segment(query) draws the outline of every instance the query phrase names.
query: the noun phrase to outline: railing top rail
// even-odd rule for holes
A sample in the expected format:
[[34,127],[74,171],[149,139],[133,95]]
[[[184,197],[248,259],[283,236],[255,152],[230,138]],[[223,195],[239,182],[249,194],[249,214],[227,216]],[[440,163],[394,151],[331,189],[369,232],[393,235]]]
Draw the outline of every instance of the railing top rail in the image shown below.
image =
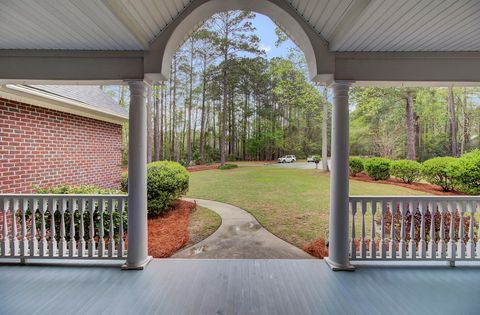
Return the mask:
[[421,200],[438,201],[449,200],[472,201],[480,201],[480,196],[462,196],[464,195],[456,196],[455,195],[449,196],[439,196],[433,195],[435,196],[350,196],[349,199],[351,201],[361,201],[366,199],[371,200],[373,199],[378,200],[384,200],[388,201],[393,200],[404,200],[402,201],[409,200]]
[[128,194],[122,195],[124,194],[0,194],[0,198],[128,198]]

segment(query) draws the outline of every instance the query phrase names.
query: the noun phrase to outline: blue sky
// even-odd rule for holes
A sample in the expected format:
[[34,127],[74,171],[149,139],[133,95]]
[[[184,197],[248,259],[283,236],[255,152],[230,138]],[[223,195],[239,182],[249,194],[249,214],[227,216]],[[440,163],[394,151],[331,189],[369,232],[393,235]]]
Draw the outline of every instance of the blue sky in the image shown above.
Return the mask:
[[275,42],[277,38],[275,31],[276,26],[270,18],[264,15],[256,13],[256,18],[252,22],[256,30],[256,34],[260,39],[260,46],[266,53],[268,58],[279,57],[287,57],[289,49],[295,45],[290,39],[280,45],[280,47],[275,47]]

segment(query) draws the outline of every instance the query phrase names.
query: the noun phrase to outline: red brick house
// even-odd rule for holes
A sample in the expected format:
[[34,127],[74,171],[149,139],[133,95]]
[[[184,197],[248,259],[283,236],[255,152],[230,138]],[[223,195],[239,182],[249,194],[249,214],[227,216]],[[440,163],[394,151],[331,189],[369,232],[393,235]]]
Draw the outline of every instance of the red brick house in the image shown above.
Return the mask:
[[68,184],[74,185],[91,184],[107,188],[118,188],[122,170],[121,163],[122,124],[128,120],[128,113],[98,87],[91,86],[41,85],[0,85],[0,193],[28,193],[33,191],[33,186],[47,187]]

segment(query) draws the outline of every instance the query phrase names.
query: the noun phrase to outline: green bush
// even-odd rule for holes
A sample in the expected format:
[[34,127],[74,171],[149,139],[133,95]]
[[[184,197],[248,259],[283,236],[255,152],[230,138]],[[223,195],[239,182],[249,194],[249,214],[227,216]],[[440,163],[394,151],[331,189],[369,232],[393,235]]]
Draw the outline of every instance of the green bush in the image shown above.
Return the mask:
[[236,168],[238,168],[238,165],[236,164],[224,164],[223,166],[219,166],[218,169],[222,170],[226,170]]
[[[62,186],[50,187],[44,187],[34,186],[34,191],[39,194],[70,194],[81,195],[85,194],[92,195],[96,194],[107,195],[120,195],[125,193],[114,189],[106,189],[91,185],[69,186],[71,185],[60,185]],[[103,213],[103,219],[104,235],[108,236],[110,229],[110,214],[108,210]],[[120,222],[120,215],[116,210],[113,214],[113,224],[114,234],[118,240],[118,237]],[[84,227],[84,236],[90,236],[90,225],[87,223],[90,222],[90,215],[89,211],[85,211],[83,215]],[[79,239],[80,222],[81,216],[79,211],[76,211],[73,217],[75,229],[75,238]],[[95,237],[98,237],[100,222],[100,215],[97,209],[94,213],[94,229],[93,233]],[[61,221],[61,216],[58,210],[56,211],[54,217],[57,242],[60,236],[59,234]],[[71,211],[64,212],[65,228],[69,231],[72,219]],[[123,224],[123,231],[126,233],[127,229],[128,211],[127,213],[127,206],[122,214]],[[50,213],[48,211],[45,218],[46,228],[48,232],[51,228],[51,220]],[[39,230],[41,227],[41,214],[36,211],[36,225]],[[31,215],[31,211],[26,211],[26,219],[29,220]],[[67,206],[70,201],[67,200]],[[87,204],[87,210],[89,205]],[[68,233],[68,239],[70,236]]]
[[449,171],[453,178],[458,190],[462,191],[462,192],[475,195],[480,193],[480,150],[477,149],[469,153],[464,154],[463,156],[459,158],[449,166]]
[[416,182],[420,180],[422,173],[422,165],[416,161],[408,160],[397,160],[391,162],[390,171],[391,175],[398,178],[402,179],[406,183],[410,184]]
[[366,159],[364,162],[364,167],[366,172],[369,177],[375,180],[386,180],[390,178],[390,165],[391,161],[387,159],[383,158],[369,158],[371,159]]
[[455,166],[457,163],[457,159],[452,157],[437,157],[423,162],[422,167],[422,172],[423,176],[429,183],[440,186],[445,191],[450,191],[454,189],[456,178],[458,178],[458,174],[455,170]]
[[356,176],[357,174],[362,172],[364,169],[364,164],[362,159],[357,157],[350,157],[349,160],[349,169],[350,173],[352,176]]

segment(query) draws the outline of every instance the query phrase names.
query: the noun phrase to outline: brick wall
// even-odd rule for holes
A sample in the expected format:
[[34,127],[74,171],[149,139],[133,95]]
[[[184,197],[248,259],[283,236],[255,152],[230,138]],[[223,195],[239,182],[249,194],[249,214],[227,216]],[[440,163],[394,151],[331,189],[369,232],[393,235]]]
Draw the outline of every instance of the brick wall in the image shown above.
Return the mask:
[[65,184],[75,185],[86,184],[92,184],[107,188],[118,188],[121,175],[121,125],[78,116],[7,100],[0,98],[0,193],[27,193],[32,192],[32,185],[47,187]]

